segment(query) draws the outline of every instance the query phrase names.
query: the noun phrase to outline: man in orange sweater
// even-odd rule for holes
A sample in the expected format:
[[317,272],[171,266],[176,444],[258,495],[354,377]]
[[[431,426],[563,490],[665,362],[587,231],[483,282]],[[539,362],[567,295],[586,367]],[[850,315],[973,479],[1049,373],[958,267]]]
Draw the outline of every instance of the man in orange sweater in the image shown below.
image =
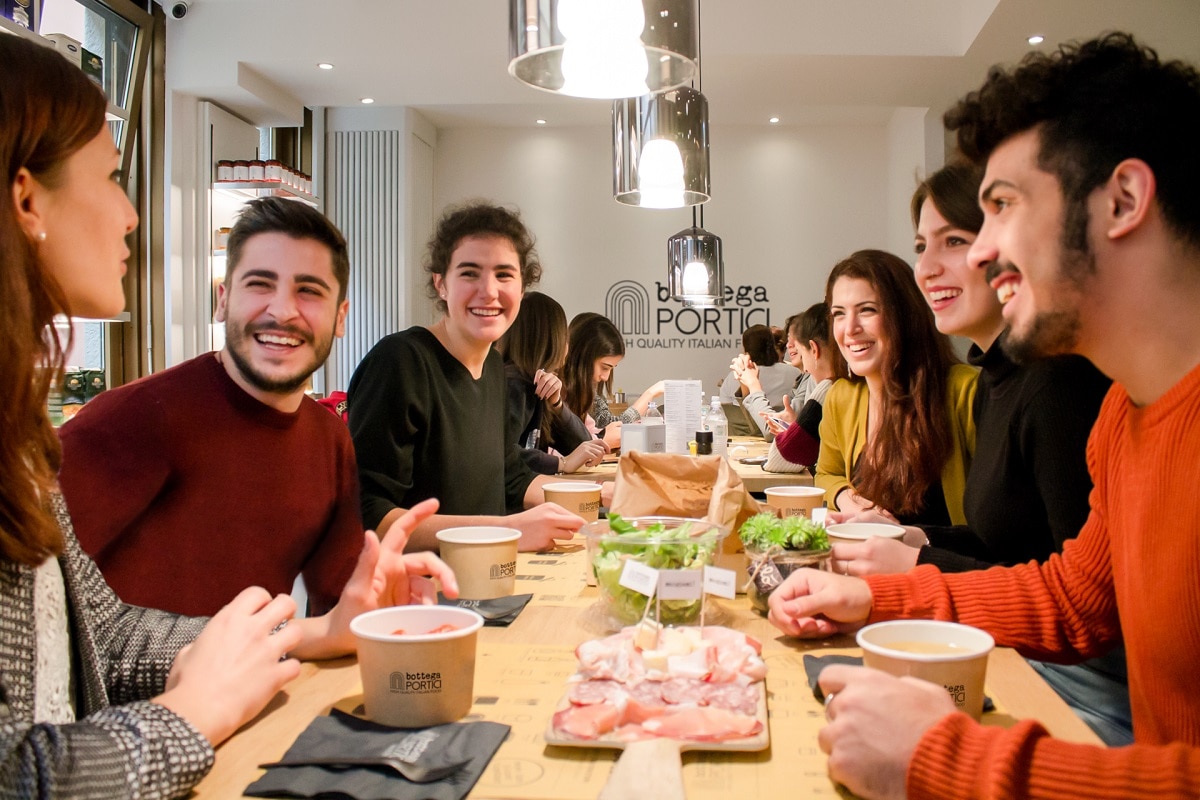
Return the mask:
[[1200,649],[1200,500],[1192,472],[1200,458],[1200,179],[1200,73],[1181,62],[1166,63],[1124,34],[1114,34],[1048,55],[1030,54],[1015,71],[993,70],[985,84],[945,115],[964,155],[987,166],[980,197],[986,221],[968,256],[973,267],[985,269],[1004,307],[1014,357],[1082,353],[1114,380],[1089,441],[1088,462],[1095,486],[1090,517],[1079,537],[1045,563],[944,576],[933,566],[863,580],[807,570],[795,574],[771,596],[771,621],[788,634],[810,638],[853,630],[865,623],[900,617],[950,618],[991,631],[997,641],[1035,659],[1074,662],[1102,654],[1125,637],[1135,745],[1111,750],[1054,740],[1033,720],[1005,729],[981,726],[956,710],[942,688],[855,667],[829,667],[821,675],[830,723],[819,736],[833,778],[865,798],[934,797],[1156,797],[1200,797],[1200,705],[1192,701]]

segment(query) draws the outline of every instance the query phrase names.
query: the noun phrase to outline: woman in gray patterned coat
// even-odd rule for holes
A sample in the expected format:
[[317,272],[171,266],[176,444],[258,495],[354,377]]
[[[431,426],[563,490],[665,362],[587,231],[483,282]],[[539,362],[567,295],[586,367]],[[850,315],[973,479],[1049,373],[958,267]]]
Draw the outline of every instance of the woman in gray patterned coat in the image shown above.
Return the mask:
[[[248,588],[209,621],[121,604],[75,539],[65,505],[56,487],[59,443],[45,410],[51,377],[61,373],[65,351],[52,322],[57,314],[110,318],[123,308],[128,235],[138,218],[118,182],[120,157],[105,123],[106,98],[81,72],[52,50],[14,36],[0,35],[0,163],[7,183],[0,195],[0,486],[0,797],[157,798],[183,796],[211,768],[214,747],[257,713],[300,669],[288,652],[307,651],[298,625],[283,625],[296,611],[290,596],[271,597],[261,588]],[[407,532],[437,505],[432,501],[400,524],[382,544],[369,532],[356,570],[317,642],[331,653],[351,651],[347,622],[351,614],[387,603],[425,599],[425,589],[408,572],[423,569],[453,579],[441,564],[401,555]]]

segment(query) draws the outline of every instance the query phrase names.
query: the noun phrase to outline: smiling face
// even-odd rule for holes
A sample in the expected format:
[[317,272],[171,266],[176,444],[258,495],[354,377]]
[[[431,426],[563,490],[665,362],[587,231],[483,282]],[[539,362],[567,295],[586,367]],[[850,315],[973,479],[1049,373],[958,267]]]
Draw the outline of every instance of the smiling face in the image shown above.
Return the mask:
[[967,254],[976,237],[975,233],[957,228],[947,221],[930,198],[922,204],[915,240],[916,263],[914,278],[934,314],[936,326],[941,333],[967,337],[985,351],[1003,328],[1000,303],[982,271],[969,267]]
[[111,318],[123,309],[125,302],[122,280],[130,252],[125,238],[137,225],[138,217],[125,192],[117,182],[120,158],[107,126],[103,126],[94,138],[68,158],[63,167],[60,181],[52,188],[40,186],[44,203],[41,230],[46,237],[37,244],[40,261],[63,289],[72,314],[84,317]]
[[1057,178],[1036,165],[1040,138],[1034,129],[1008,139],[990,155],[980,194],[985,216],[984,224],[968,255],[972,268],[985,272],[1002,305],[1003,318],[1010,329],[1005,348],[1018,360],[1073,351],[1078,343],[1085,289],[1095,269],[1091,253],[1065,249],[1062,242],[1064,200]]
[[433,274],[434,287],[447,306],[446,328],[448,335],[472,348],[487,349],[508,330],[519,311],[523,291],[519,256],[511,241],[500,236],[469,236],[462,239],[452,252],[448,269],[444,275]]
[[226,325],[226,344],[222,354],[227,371],[242,388],[262,402],[289,411],[298,404],[308,378],[328,357],[334,337],[342,337],[349,301],[338,302],[339,283],[335,277],[329,248],[313,239],[296,239],[280,232],[259,233],[246,240],[235,268],[218,290],[217,320]]
[[789,330],[786,342],[786,358],[791,365],[807,372],[804,359],[804,352],[807,348],[796,338],[796,334],[794,330]]
[[832,326],[834,338],[850,369],[854,374],[872,379],[881,375],[887,347],[881,310],[877,291],[869,282],[860,278],[842,277],[837,279],[832,288],[831,299]]

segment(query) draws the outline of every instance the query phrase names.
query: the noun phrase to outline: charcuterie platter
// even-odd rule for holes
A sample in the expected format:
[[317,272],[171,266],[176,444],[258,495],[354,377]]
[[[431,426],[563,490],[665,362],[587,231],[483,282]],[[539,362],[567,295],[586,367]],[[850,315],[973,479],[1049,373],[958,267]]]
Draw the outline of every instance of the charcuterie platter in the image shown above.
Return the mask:
[[647,621],[604,638],[582,643],[576,651],[579,664],[545,732],[546,743],[558,746],[616,748],[624,751],[601,798],[633,796],[627,792],[636,787],[638,795],[659,798],[683,797],[680,753],[687,750],[758,751],[768,748],[769,738],[765,682],[766,666],[761,657],[761,644],[741,632],[718,626],[663,628]]

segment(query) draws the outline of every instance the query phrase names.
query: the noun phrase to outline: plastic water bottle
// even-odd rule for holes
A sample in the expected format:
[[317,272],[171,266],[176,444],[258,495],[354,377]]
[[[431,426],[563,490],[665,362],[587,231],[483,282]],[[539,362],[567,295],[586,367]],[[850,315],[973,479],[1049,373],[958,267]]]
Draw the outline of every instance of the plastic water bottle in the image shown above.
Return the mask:
[[642,421],[646,424],[666,424],[658,409],[655,401],[650,401],[647,410],[646,414],[642,415]]
[[725,457],[728,451],[728,421],[722,409],[719,396],[712,396],[704,428],[713,432],[713,454]]

